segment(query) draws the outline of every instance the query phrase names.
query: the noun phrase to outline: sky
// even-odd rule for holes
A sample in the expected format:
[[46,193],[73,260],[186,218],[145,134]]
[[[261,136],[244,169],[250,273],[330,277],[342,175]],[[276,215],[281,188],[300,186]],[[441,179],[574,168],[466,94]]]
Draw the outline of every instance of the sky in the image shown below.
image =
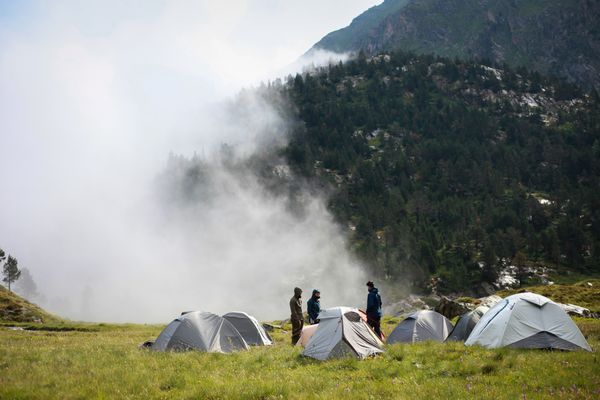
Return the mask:
[[[19,259],[20,266],[29,269],[44,297],[37,300],[52,311],[70,318],[88,320],[162,322],[183,308],[208,309],[221,312],[246,305],[264,276],[269,275],[270,288],[257,299],[270,305],[249,307],[261,318],[283,317],[294,280],[335,290],[334,278],[346,277],[354,284],[362,278],[358,264],[346,250],[345,239],[324,206],[326,198],[307,193],[303,218],[289,212],[285,205],[289,199],[273,198],[251,176],[225,170],[214,152],[223,143],[232,143],[247,152],[236,155],[242,160],[257,150],[257,143],[267,137],[285,141],[291,118],[277,113],[267,99],[239,96],[240,90],[280,75],[326,33],[348,25],[352,18],[379,2],[360,0],[305,1],[234,0],[228,1],[0,1],[0,181],[3,189],[0,198],[0,247]],[[204,155],[203,167],[211,177],[211,201],[175,209],[157,194],[157,176],[164,176],[170,153],[190,158],[194,153]],[[358,294],[338,293],[332,300],[353,302]],[[315,277],[304,273],[307,264],[318,265]],[[225,301],[230,290],[240,293],[238,301]],[[215,270],[213,283],[203,282]],[[269,298],[277,294],[277,306]]]
[[[0,22],[3,45],[32,44],[42,45],[49,51],[80,44],[93,53],[123,61],[144,63],[146,68],[136,64],[136,72],[152,67],[187,76],[219,90],[235,90],[249,82],[270,77],[279,70],[294,61],[327,33],[348,25],[355,16],[381,2],[371,0],[287,1],[261,0],[193,1],[58,1],[40,1],[0,2]],[[39,55],[45,59],[52,54]]]

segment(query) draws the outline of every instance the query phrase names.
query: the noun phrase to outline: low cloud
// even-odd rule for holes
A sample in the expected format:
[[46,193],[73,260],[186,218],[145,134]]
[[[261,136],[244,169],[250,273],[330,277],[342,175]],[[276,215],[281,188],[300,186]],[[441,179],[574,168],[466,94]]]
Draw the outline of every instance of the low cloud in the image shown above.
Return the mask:
[[347,250],[345,237],[326,209],[326,196],[291,175],[285,163],[273,155],[286,144],[288,132],[296,122],[286,111],[285,100],[250,89],[233,96],[243,82],[251,83],[263,64],[244,71],[244,61],[226,41],[248,4],[242,1],[237,13],[222,15],[222,8],[202,3],[157,3],[140,14],[134,3],[122,2],[110,16],[104,7],[39,6],[44,9],[13,25],[0,26],[0,175],[0,245],[30,271],[49,310],[69,318],[85,320],[163,322],[185,310],[198,309],[221,312],[237,309],[249,311],[264,319],[287,317],[287,303],[295,285],[321,289],[325,306],[362,304],[364,284],[359,266]]

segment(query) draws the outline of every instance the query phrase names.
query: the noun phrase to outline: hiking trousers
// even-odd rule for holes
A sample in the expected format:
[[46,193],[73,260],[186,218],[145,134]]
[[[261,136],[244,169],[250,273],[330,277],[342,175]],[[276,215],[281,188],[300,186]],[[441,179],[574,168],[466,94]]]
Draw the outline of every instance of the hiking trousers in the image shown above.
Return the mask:
[[367,318],[367,322],[373,329],[380,339],[382,339],[382,335],[380,327],[380,323],[381,317],[377,316],[369,316],[368,314]]
[[299,319],[293,319],[291,320],[292,324],[292,345],[295,345],[298,341],[300,337],[302,330],[304,322],[303,320]]

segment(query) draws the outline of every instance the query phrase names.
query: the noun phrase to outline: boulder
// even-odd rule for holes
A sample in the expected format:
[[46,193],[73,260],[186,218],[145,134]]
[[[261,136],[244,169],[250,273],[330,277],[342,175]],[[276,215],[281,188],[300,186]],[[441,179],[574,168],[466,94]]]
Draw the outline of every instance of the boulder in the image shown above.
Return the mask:
[[398,316],[417,311],[431,308],[417,295],[412,294],[407,297],[397,302],[392,303],[384,305],[383,309],[383,313],[387,315]]
[[467,303],[463,303],[457,302],[446,297],[442,297],[439,303],[434,309],[437,312],[445,316],[446,318],[451,319],[455,317],[463,314],[474,309],[474,305]]
[[474,294],[481,297],[494,295],[493,294],[496,292],[496,288],[492,285],[491,284],[486,282],[482,282],[474,288]]
[[484,297],[479,299],[479,305],[489,307],[487,308],[492,308],[495,304],[502,300],[501,296],[496,295],[492,295],[490,296]]
[[577,316],[586,318],[590,318],[593,317],[592,314],[589,309],[579,306],[571,304],[567,304],[557,303],[566,313],[572,316]]

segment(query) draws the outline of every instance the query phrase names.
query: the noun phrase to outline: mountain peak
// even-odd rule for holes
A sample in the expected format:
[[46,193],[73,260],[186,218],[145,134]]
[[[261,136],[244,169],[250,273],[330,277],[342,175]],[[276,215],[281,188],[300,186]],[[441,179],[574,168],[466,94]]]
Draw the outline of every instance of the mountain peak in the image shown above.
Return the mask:
[[506,64],[516,67],[522,66],[546,74],[563,77],[586,88],[600,87],[600,31],[596,22],[600,19],[600,3],[581,0],[548,1],[528,0],[517,1],[511,0],[490,1],[462,0],[387,0],[355,18],[348,27],[329,33],[312,48],[341,52],[355,52],[361,50],[371,53],[387,50],[402,50],[462,59],[485,59],[497,64]]

